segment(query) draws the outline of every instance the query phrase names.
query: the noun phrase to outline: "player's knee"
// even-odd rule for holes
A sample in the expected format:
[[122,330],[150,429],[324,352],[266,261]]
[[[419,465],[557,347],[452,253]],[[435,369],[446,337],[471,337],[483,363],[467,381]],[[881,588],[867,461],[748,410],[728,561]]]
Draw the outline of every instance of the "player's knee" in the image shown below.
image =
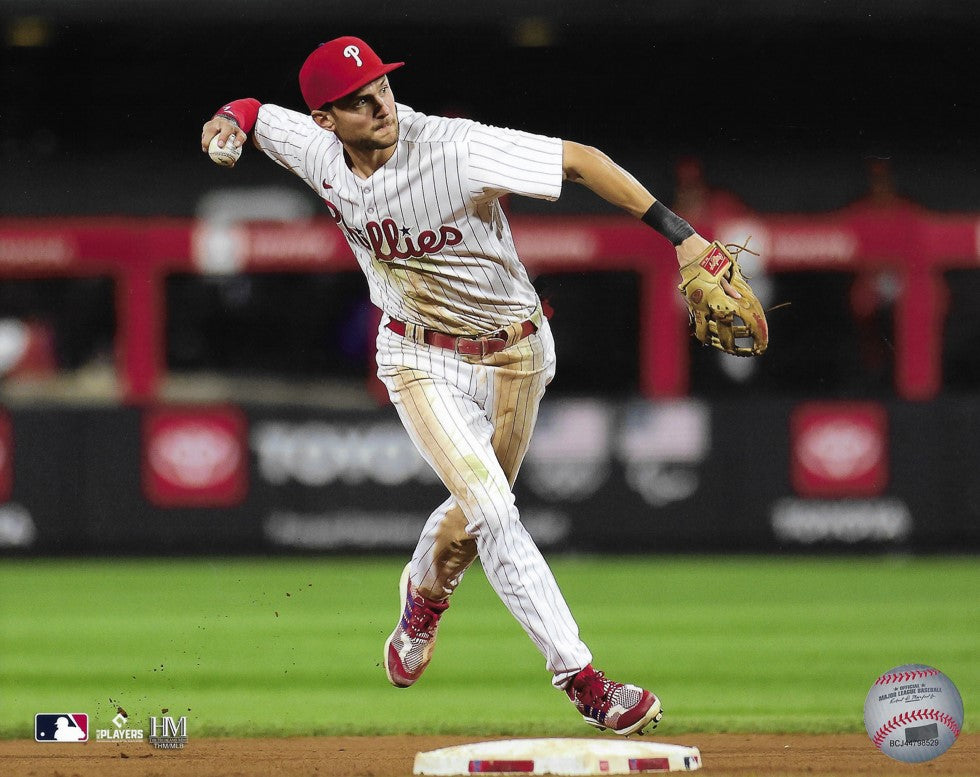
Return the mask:
[[466,528],[468,534],[479,541],[487,536],[499,536],[508,533],[520,524],[520,518],[511,494],[510,499],[483,503],[474,511]]

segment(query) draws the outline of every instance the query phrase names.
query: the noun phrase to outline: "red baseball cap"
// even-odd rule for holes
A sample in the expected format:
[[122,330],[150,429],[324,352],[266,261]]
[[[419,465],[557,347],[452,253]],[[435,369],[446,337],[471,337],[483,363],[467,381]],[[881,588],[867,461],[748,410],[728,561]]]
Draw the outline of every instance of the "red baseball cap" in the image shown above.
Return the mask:
[[319,109],[325,104],[336,100],[359,89],[365,85],[402,66],[404,62],[385,64],[365,41],[355,37],[345,36],[323,43],[309,55],[300,70],[299,77],[300,88],[304,99],[311,111]]

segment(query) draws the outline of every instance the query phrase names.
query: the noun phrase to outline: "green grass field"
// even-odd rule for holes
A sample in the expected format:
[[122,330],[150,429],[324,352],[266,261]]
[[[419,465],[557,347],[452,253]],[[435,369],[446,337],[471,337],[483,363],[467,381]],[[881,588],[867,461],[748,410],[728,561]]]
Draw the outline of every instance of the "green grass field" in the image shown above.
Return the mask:
[[[444,619],[434,660],[422,682],[407,691],[388,686],[380,661],[382,644],[394,624],[401,559],[322,558],[250,560],[7,560],[0,563],[0,737],[31,737],[35,712],[87,711],[93,728],[106,728],[120,705],[142,726],[150,714],[187,715],[189,736],[414,733],[576,735],[589,733],[563,695],[551,688],[542,658],[490,589],[478,565],[467,575]],[[980,564],[976,558],[797,558],[558,557],[551,563],[599,667],[615,678],[646,685],[661,695],[667,713],[659,732],[861,732],[864,697],[876,675],[902,663],[925,663],[941,669],[956,682],[966,705],[966,731],[977,731],[973,713],[980,688]]]

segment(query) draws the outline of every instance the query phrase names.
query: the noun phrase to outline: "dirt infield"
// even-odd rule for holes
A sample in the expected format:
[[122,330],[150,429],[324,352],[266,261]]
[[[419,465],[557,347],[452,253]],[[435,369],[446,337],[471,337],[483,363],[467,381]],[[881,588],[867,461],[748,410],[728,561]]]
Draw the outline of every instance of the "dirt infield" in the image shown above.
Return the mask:
[[[32,741],[0,741],[0,775],[15,777],[296,777],[410,777],[416,752],[475,741],[473,737],[423,736],[388,736],[384,737],[334,737],[271,739],[191,739],[183,751],[156,750],[145,744],[131,745],[98,743],[72,744],[37,743]],[[980,775],[980,734],[963,735],[945,755],[924,764],[911,765],[899,763],[875,751],[865,735],[750,735],[694,734],[650,739],[699,747],[704,763],[703,771],[715,777],[761,775],[813,777],[817,775],[951,775],[969,777]]]

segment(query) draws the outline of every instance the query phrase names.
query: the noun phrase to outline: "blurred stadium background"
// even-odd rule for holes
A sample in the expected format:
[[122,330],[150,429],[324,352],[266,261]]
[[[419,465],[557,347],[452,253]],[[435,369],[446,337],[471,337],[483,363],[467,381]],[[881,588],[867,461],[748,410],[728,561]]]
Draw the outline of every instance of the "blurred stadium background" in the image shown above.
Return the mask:
[[[554,314],[560,366],[520,486],[526,517],[551,548],[621,550],[978,549],[978,387],[980,383],[980,214],[978,106],[966,85],[977,70],[980,18],[973,3],[613,3],[600,14],[580,3],[501,3],[493,16],[468,4],[323,3],[45,2],[3,2],[0,222],[0,451],[0,546],[13,552],[406,549],[423,514],[442,492],[410,450],[372,375],[374,313],[348,249],[309,191],[250,148],[233,172],[213,166],[197,148],[200,124],[225,100],[246,95],[297,107],[296,67],[319,41],[351,30],[408,65],[395,80],[397,98],[424,111],[445,112],[593,143],[626,166],[710,237],[753,240],[764,256],[749,269],[767,304],[793,303],[772,313],[773,348],[760,361],[722,358],[686,340],[670,250],[651,232],[571,184],[555,205],[514,198],[508,204],[524,259]],[[732,457],[751,440],[758,457]]]
[[[374,312],[348,249],[309,191],[250,147],[233,172],[212,165],[197,147],[201,124],[226,100],[247,96],[299,108],[296,71],[310,49],[337,34],[359,34],[388,59],[408,62],[392,81],[398,100],[425,112],[451,114],[591,143],[619,161],[709,237],[752,240],[763,256],[750,270],[767,304],[793,303],[771,314],[771,350],[760,360],[734,360],[703,351],[687,338],[671,253],[655,235],[571,184],[554,205],[513,198],[506,204],[527,266],[552,310],[560,364],[516,492],[529,528],[549,556],[578,553],[965,555],[968,579],[980,542],[980,147],[977,143],[980,15],[974,2],[786,2],[536,2],[458,3],[130,0],[0,0],[0,550],[12,576],[0,599],[28,596],[38,569],[17,559],[53,556],[298,556],[329,559],[351,553],[405,556],[442,489],[415,454],[372,378]],[[966,594],[967,621],[978,605],[975,593],[936,590],[939,599]],[[7,645],[30,643],[20,631]]]

